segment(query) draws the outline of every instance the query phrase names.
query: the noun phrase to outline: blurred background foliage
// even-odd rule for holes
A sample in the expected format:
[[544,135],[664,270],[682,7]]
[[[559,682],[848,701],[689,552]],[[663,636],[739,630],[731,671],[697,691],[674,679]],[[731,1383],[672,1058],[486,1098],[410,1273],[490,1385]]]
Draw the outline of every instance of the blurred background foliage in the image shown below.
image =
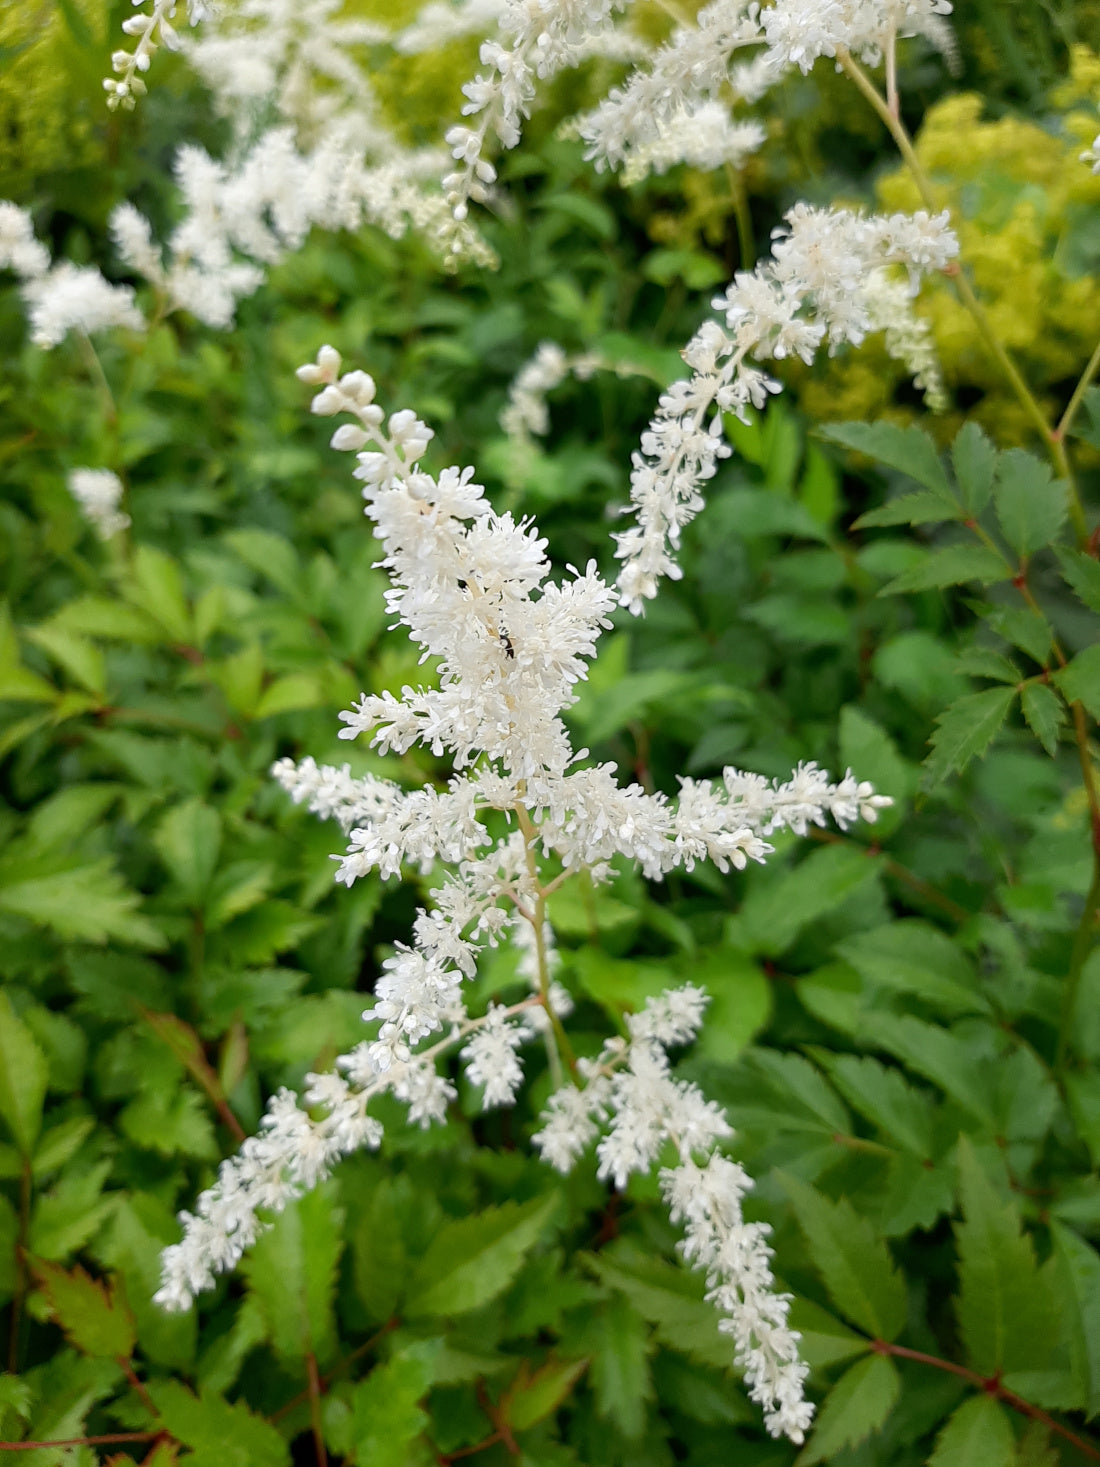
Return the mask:
[[[217,334],[181,316],[99,347],[104,380],[73,341],[46,355],[27,344],[16,286],[0,282],[0,582],[0,837],[0,1051],[15,1084],[0,1081],[0,1295],[9,1316],[0,1437],[147,1432],[118,1458],[212,1467],[338,1459],[381,1467],[454,1460],[475,1446],[485,1464],[839,1463],[839,1467],[1046,1467],[1100,1456],[1086,1421],[1100,1406],[1100,1084],[1099,965],[1093,952],[1066,998],[1090,876],[1088,818],[1075,749],[1054,730],[1046,752],[1014,710],[986,758],[938,782],[922,766],[939,716],[1020,657],[1038,679],[1049,649],[1002,584],[968,593],[916,575],[942,532],[850,526],[913,483],[868,440],[828,441],[821,424],[859,416],[910,422],[917,400],[875,349],[790,375],[791,390],[752,426],[726,425],[737,450],[685,541],[684,569],[639,622],[619,619],[571,716],[580,741],[652,789],[734,764],[775,775],[808,758],[873,779],[897,801],[877,827],[786,844],[765,870],[723,876],[702,869],[655,886],[626,871],[607,889],[560,895],[553,908],[582,1053],[649,994],[691,977],[714,995],[705,1036],[682,1068],[728,1106],[795,1305],[817,1396],[837,1401],[804,1454],[764,1438],[696,1285],[671,1263],[675,1239],[646,1181],[613,1198],[583,1173],[562,1184],[520,1146],[550,1085],[539,1067],[517,1112],[484,1118],[465,1092],[445,1129],[423,1134],[392,1124],[380,1158],[357,1158],[277,1224],[242,1272],[186,1318],[164,1318],[148,1302],[174,1218],[261,1115],[264,1099],[357,1041],[365,993],[431,880],[332,890],[337,833],[291,807],[266,772],[285,753],[394,773],[396,762],[336,741],[336,712],[357,694],[424,678],[403,635],[387,629],[375,556],[351,479],[292,372],[326,340],[373,374],[388,407],[411,405],[438,430],[432,463],[474,463],[497,504],[536,514],[556,561],[608,560],[610,508],[626,499],[629,454],[713,287],[744,263],[732,192],[685,171],[626,188],[590,172],[556,124],[607,84],[601,65],[559,83],[503,172],[508,203],[485,222],[502,268],[447,277],[417,239],[314,235]],[[991,311],[1048,403],[1063,404],[1096,336],[1096,180],[1075,158],[1094,130],[1100,5],[1003,0],[960,7],[958,78],[922,51],[907,54],[901,89]],[[170,157],[182,137],[218,146],[225,130],[185,67],[163,57],[147,103],[131,117],[103,111],[100,78],[124,5],[60,0],[0,14],[0,192],[31,209],[57,254],[114,272],[104,220],[121,197],[171,221]],[[796,197],[912,207],[885,136],[839,77],[822,69],[783,88],[766,114],[772,139],[740,183],[753,237],[762,243]],[[943,444],[972,416],[1005,448],[1028,441],[1025,429],[945,288],[925,295],[953,402],[932,431]],[[518,455],[497,426],[511,378],[545,338],[645,368],[563,385],[551,398],[552,434]],[[453,114],[473,47],[386,64],[379,90],[411,139],[425,141]],[[64,487],[68,468],[104,464],[124,476],[132,531],[106,549],[95,542]],[[1094,623],[1041,547],[1033,577],[1046,617],[1070,655],[1087,649]],[[516,984],[513,960],[502,951],[478,975],[482,1001]],[[446,765],[417,750],[398,763],[409,782],[446,778]],[[26,1453],[34,1467],[98,1460],[84,1448]],[[1035,1407],[1023,1416],[974,1383],[995,1378]],[[911,1359],[871,1351],[904,1330]]]

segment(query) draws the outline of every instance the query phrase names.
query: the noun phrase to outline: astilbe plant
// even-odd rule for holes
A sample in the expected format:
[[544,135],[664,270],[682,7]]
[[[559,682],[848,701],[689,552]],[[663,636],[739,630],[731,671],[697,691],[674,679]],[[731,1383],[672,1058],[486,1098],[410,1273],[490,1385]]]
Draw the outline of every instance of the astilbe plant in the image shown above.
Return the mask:
[[[650,1000],[592,1060],[575,1060],[564,1023],[572,1001],[554,980],[547,898],[580,872],[596,883],[609,879],[614,858],[635,862],[652,880],[709,859],[723,871],[767,858],[772,831],[873,819],[890,800],[849,773],[835,785],[814,763],[800,766],[785,784],[726,768],[720,785],[684,778],[676,800],[618,783],[613,764],[585,768],[561,718],[619,598],[592,563],[556,582],[534,524],[493,510],[469,468],[430,475],[420,465],[433,433],[408,409],[385,416],[364,371],[339,375],[340,355],[327,346],[298,375],[318,387],[313,412],[354,417],[334,432],[333,447],[358,452],[358,476],[392,584],[387,607],[440,669],[440,687],[364,696],[343,718],[345,739],[371,732],[375,747],[401,753],[417,742],[452,758],[456,772],[445,789],[404,790],[394,782],[284,758],[272,772],[292,797],[349,832],[336,876],[349,885],[373,870],[387,877],[442,861],[450,871],[414,924],[412,940],[384,963],[366,1019],[378,1028],[328,1073],[309,1075],[301,1103],[285,1089],[271,1099],[260,1135],[247,1141],[184,1220],[185,1238],[166,1251],[159,1303],[180,1310],[238,1260],[271,1215],[319,1181],[340,1156],[381,1143],[382,1127],[368,1107],[384,1091],[406,1103],[410,1123],[442,1121],[457,1090],[439,1063],[456,1048],[486,1107],[511,1104],[524,1077],[520,1051],[541,1037],[558,1080],[533,1143],[549,1164],[567,1173],[595,1140],[599,1177],[620,1187],[666,1160],[659,1181],[673,1221],[684,1223],[683,1256],[702,1272],[769,1432],[801,1442],[812,1418],[786,1296],[773,1288],[766,1225],[744,1221],[740,1202],[752,1181],[718,1149],[732,1131],[720,1108],[673,1074],[667,1050],[696,1036],[707,995],[690,983]],[[512,933],[526,952],[533,990],[527,999],[471,1018],[461,990],[484,948]],[[489,827],[500,814],[508,824],[500,835]]]

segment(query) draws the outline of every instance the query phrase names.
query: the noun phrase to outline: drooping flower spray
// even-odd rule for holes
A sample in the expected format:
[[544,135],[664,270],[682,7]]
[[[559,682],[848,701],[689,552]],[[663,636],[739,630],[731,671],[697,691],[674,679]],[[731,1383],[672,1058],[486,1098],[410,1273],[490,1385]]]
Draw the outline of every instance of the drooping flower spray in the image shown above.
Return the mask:
[[[555,581],[535,524],[492,509],[469,469],[448,468],[433,477],[421,465],[432,431],[408,409],[385,416],[365,372],[340,373],[340,356],[328,346],[298,375],[318,388],[313,412],[352,417],[333,433],[333,447],[356,452],[366,505],[391,579],[387,607],[440,669],[440,687],[364,696],[343,717],[342,738],[369,734],[377,749],[403,752],[418,742],[454,762],[447,788],[404,789],[390,781],[303,761],[280,760],[272,772],[294,800],[339,823],[348,838],[336,875],[349,885],[372,870],[385,877],[443,862],[450,870],[414,923],[411,940],[384,963],[366,1018],[374,1032],[324,1075],[310,1075],[302,1102],[285,1090],[271,1100],[259,1136],[248,1139],[184,1222],[184,1240],[166,1251],[159,1303],[179,1310],[241,1258],[268,1216],[311,1187],[345,1154],[381,1143],[382,1126],[368,1111],[372,1098],[388,1091],[407,1104],[410,1123],[441,1121],[456,1091],[441,1063],[455,1050],[487,1107],[511,1104],[523,1080],[523,1049],[541,1039],[559,1082],[533,1142],[550,1165],[568,1171],[595,1140],[600,1176],[617,1186],[673,1155],[660,1180],[673,1219],[685,1223],[684,1257],[702,1272],[770,1432],[800,1441],[812,1416],[785,1297],[773,1291],[765,1227],[743,1222],[739,1201],[751,1182],[717,1147],[733,1133],[721,1110],[672,1072],[667,1050],[690,1041],[701,1024],[707,996],[691,984],[650,1001],[592,1062],[574,1060],[565,1025],[572,1001],[557,980],[546,902],[555,889],[581,872],[605,882],[615,858],[636,862],[652,880],[709,859],[723,871],[767,858],[769,834],[783,827],[803,835],[811,824],[872,820],[888,800],[848,773],[838,784],[811,763],[780,784],[727,768],[720,783],[683,778],[677,799],[618,784],[614,765],[584,766],[561,719],[620,598],[592,563]],[[471,1017],[462,992],[485,947],[509,936],[517,942],[533,991],[517,1002]],[[509,822],[505,834],[492,835],[488,818]]]

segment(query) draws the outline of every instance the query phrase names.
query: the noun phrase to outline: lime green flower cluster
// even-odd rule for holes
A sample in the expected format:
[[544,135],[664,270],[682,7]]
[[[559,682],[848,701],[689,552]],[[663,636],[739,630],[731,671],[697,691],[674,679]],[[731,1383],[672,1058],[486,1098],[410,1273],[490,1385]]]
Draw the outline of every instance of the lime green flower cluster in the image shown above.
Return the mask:
[[[1079,161],[1082,148],[1097,130],[1096,98],[1100,93],[1100,56],[1077,46],[1069,79],[1051,93],[1050,127],[1010,115],[987,121],[981,97],[971,92],[949,96],[930,109],[916,142],[917,155],[936,187],[938,204],[949,209],[960,240],[960,253],[986,306],[993,329],[1016,359],[1046,409],[1052,409],[1079,374],[1093,347],[1100,304],[1095,218],[1100,199],[1100,179]],[[952,407],[939,422],[945,440],[954,436],[965,417],[973,417],[1003,442],[1020,444],[1032,436],[1029,422],[946,279],[924,293],[919,310],[931,323]],[[872,343],[800,385],[802,403],[811,418],[913,418],[920,409],[894,400],[905,376],[878,344]],[[901,167],[878,181],[878,203],[888,210],[913,210],[921,203],[909,172]]]

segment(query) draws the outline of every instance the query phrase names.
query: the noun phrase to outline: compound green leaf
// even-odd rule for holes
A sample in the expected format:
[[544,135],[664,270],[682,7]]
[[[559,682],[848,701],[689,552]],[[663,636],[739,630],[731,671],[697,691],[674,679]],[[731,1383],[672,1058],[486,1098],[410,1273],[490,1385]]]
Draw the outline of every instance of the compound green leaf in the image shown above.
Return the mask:
[[214,1393],[205,1391],[197,1397],[180,1382],[173,1380],[157,1380],[149,1383],[148,1390],[169,1432],[190,1449],[189,1467],[291,1467],[290,1448],[274,1426],[259,1416],[253,1414],[243,1402],[230,1403]]
[[309,1354],[324,1364],[336,1353],[336,1331],[334,1304],[338,1268],[343,1249],[343,1212],[333,1204],[331,1187],[317,1187],[286,1208],[253,1247],[242,1266],[252,1295],[260,1307],[268,1327],[268,1336],[277,1354],[286,1362],[302,1361]]
[[902,427],[881,421],[873,424],[856,422],[830,425],[821,430],[827,438],[905,474],[947,501],[954,502],[954,497],[934,442],[924,431],[915,426]]
[[982,1085],[973,1053],[964,1040],[944,1028],[909,1015],[874,1012],[863,1015],[860,1037],[865,1042],[887,1050],[917,1073],[930,1080],[986,1127],[993,1126],[992,1105],[988,1087]]
[[1100,643],[1083,649],[1062,669],[1054,674],[1054,679],[1069,703],[1080,702],[1094,718],[1100,718]]
[[113,940],[129,945],[153,949],[165,946],[165,939],[157,926],[137,911],[143,898],[126,884],[108,857],[88,863],[19,878],[18,869],[9,866],[0,878],[0,910],[9,911],[55,931],[60,937],[98,944]]
[[704,1301],[702,1279],[651,1254],[622,1245],[586,1257],[586,1264],[604,1284],[624,1295],[639,1315],[653,1326],[661,1343],[679,1351],[702,1364],[728,1367],[732,1359],[730,1340],[718,1331],[718,1316],[712,1306]]
[[191,906],[200,905],[216,868],[222,838],[220,817],[216,811],[197,798],[191,798],[173,806],[161,820],[153,839],[158,853],[177,884],[184,901]]
[[963,696],[938,715],[932,739],[932,751],[925,763],[929,782],[934,785],[954,772],[962,772],[973,759],[984,754],[1004,724],[1016,695],[1015,687],[998,687]]
[[1065,720],[1065,710],[1061,700],[1047,684],[1029,681],[1021,690],[1021,709],[1025,719],[1048,754],[1053,758],[1057,751],[1060,729]]
[[990,1006],[979,988],[973,966],[960,946],[930,924],[919,919],[905,919],[858,933],[837,945],[837,954],[854,968],[871,988],[878,986],[935,1004],[948,1014],[985,1013]]
[[1018,1211],[1013,1204],[1003,1202],[982,1170],[966,1136],[959,1139],[957,1156],[963,1221],[956,1226],[960,1284],[956,1310],[961,1336],[970,1366],[986,1377],[1001,1372],[1046,1369],[1059,1334],[1051,1298],[1040,1282],[1032,1240],[1022,1232]]
[[978,543],[963,543],[930,551],[918,562],[889,581],[879,592],[880,596],[922,591],[973,582],[985,585],[1008,579],[1013,572],[1004,557],[988,546]]
[[94,1279],[80,1266],[69,1272],[54,1263],[32,1262],[32,1271],[49,1304],[52,1316],[75,1347],[87,1355],[129,1359],[136,1339],[133,1313],[115,1281],[108,1287],[103,1281]]
[[507,1393],[507,1419],[513,1431],[525,1431],[555,1412],[572,1391],[573,1387],[588,1367],[588,1360],[556,1360],[552,1357],[533,1373],[529,1372],[526,1360]]
[[923,1159],[930,1158],[933,1148],[933,1111],[929,1095],[911,1085],[897,1068],[889,1067],[869,1056],[837,1055],[822,1049],[813,1049],[812,1055],[828,1072],[833,1083],[847,1102],[888,1137],[906,1150]]
[[906,1289],[904,1279],[896,1269],[885,1243],[877,1236],[871,1224],[858,1214],[846,1198],[835,1203],[793,1176],[785,1175],[781,1179],[792,1203],[812,1259],[823,1280],[835,1307],[853,1324],[875,1338],[893,1340],[904,1326],[906,1311]]
[[952,1415],[938,1436],[927,1467],[1013,1467],[1016,1462],[1014,1434],[1007,1414],[997,1401],[985,1394],[970,1397]]
[[559,1204],[556,1192],[521,1205],[509,1202],[476,1215],[446,1224],[431,1243],[410,1283],[406,1311],[410,1317],[458,1315],[480,1307],[506,1289],[518,1271],[524,1256],[533,1246]]
[[1001,529],[1009,545],[1024,559],[1052,542],[1065,519],[1067,511],[1067,486],[1065,481],[1053,479],[1049,466],[1022,449],[1010,449],[999,456],[994,489],[994,498]]
[[820,1409],[810,1441],[796,1459],[796,1467],[808,1467],[819,1462],[828,1462],[846,1448],[856,1446],[885,1423],[898,1397],[900,1380],[892,1361],[882,1355],[872,1355],[850,1367],[831,1390]]
[[1080,1382],[1087,1417],[1091,1419],[1100,1413],[1100,1254],[1074,1231],[1059,1222],[1052,1222],[1051,1229],[1062,1279],[1067,1307],[1064,1323],[1070,1336],[1074,1371]]
[[625,1297],[618,1294],[596,1309],[584,1334],[584,1348],[591,1358],[589,1379],[594,1392],[598,1414],[611,1422],[621,1437],[636,1442],[645,1428],[647,1403],[654,1396],[649,1360],[653,1345],[645,1322]]
[[431,1384],[431,1364],[424,1354],[413,1349],[399,1354],[376,1368],[356,1386],[352,1395],[352,1434],[354,1445],[354,1460],[358,1467],[409,1467],[411,1445],[429,1423],[420,1403]]
[[960,520],[965,512],[956,501],[932,492],[919,492],[900,496],[875,509],[862,514],[851,526],[855,530],[904,524],[940,523],[949,520]]
[[1100,560],[1080,550],[1059,547],[1056,552],[1066,579],[1083,603],[1093,611],[1100,612]]
[[952,445],[951,454],[956,479],[964,506],[971,517],[976,518],[988,504],[991,497],[998,456],[997,451],[977,422],[969,421],[964,425]]
[[17,1015],[8,995],[0,990],[0,1113],[25,1159],[31,1156],[41,1128],[42,1112],[48,1077],[46,1058],[31,1032]]

